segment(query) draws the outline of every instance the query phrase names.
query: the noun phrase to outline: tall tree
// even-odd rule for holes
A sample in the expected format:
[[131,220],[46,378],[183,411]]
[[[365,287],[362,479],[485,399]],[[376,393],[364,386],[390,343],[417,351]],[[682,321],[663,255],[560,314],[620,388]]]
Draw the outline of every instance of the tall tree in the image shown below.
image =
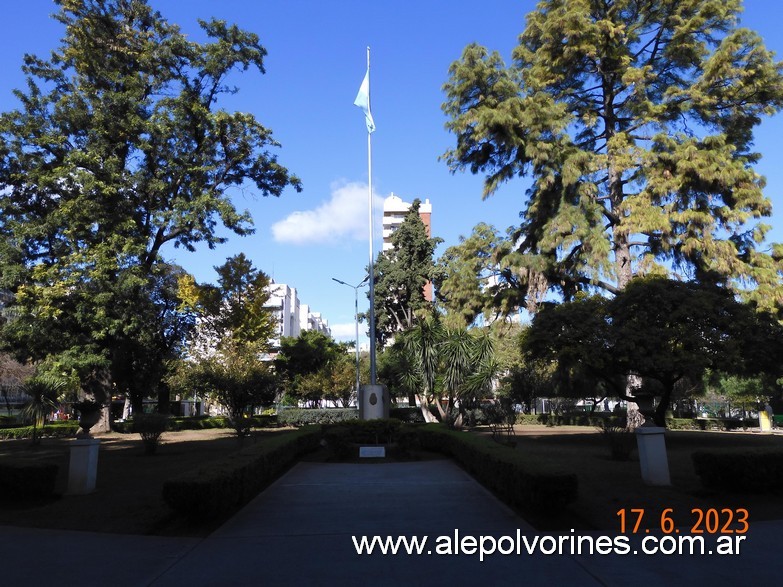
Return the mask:
[[224,264],[214,268],[218,275],[218,285],[198,284],[192,276],[187,274],[180,277],[178,284],[178,293],[183,309],[195,315],[196,322],[195,337],[190,349],[192,358],[202,358],[231,349],[239,349],[242,353],[255,356],[267,351],[277,328],[276,318],[268,307],[270,278],[263,272],[253,267],[252,262],[241,253],[227,259]]
[[[237,91],[226,82],[233,71],[255,68],[263,73],[264,50],[257,36],[221,21],[199,21],[210,41],[202,43],[191,41],[143,0],[56,0],[61,9],[55,17],[66,27],[60,47],[47,59],[25,55],[26,89],[15,92],[21,106],[0,116],[0,287],[11,291],[16,324],[29,324],[37,334],[20,351],[30,359],[68,351],[82,358],[84,371],[117,370],[116,359],[149,334],[145,329],[127,329],[117,310],[151,303],[135,297],[162,277],[163,246],[193,248],[198,242],[213,247],[226,239],[216,231],[219,223],[240,235],[252,232],[249,213],[238,211],[230,200],[230,188],[252,181],[260,194],[279,196],[287,185],[300,190],[299,180],[280,165],[269,149],[278,145],[253,115],[220,109],[220,96]],[[158,336],[166,331],[165,323],[158,322]]]
[[416,323],[418,311],[431,309],[432,303],[425,299],[424,289],[426,284],[433,280],[435,273],[433,256],[435,248],[441,239],[428,237],[425,226],[419,215],[420,200],[416,199],[411,205],[403,221],[391,237],[393,248],[380,254],[374,267],[375,279],[375,300],[376,340],[382,348],[395,334],[409,329]]
[[763,194],[764,180],[752,168],[760,156],[752,150],[753,130],[763,116],[777,113],[783,104],[782,70],[756,33],[737,26],[742,0],[613,0],[542,0],[531,14],[508,68],[497,53],[471,44],[451,67],[444,108],[458,143],[444,155],[450,169],[486,174],[484,197],[517,175],[533,178],[521,214],[523,219],[508,260],[569,298],[579,289],[596,288],[615,293],[621,291],[635,274],[679,274],[698,279],[707,275],[739,287],[753,286],[760,307],[783,307],[783,246],[764,252],[758,248],[769,228],[758,220],[771,214],[771,204]]
[[529,358],[557,362],[558,379],[565,391],[580,387],[586,395],[601,386],[622,399],[628,399],[624,382],[627,374],[634,373],[642,378],[641,396],[657,396],[659,400],[654,416],[655,423],[663,427],[666,413],[676,387],[685,383],[698,389],[707,370],[747,376],[771,375],[773,380],[780,371],[780,361],[759,360],[771,348],[780,356],[781,326],[766,313],[755,312],[752,306],[737,302],[730,291],[723,288],[656,278],[636,278],[612,300],[596,296],[548,307],[537,314],[523,341],[523,348]]
[[302,332],[299,337],[285,337],[281,339],[279,353],[275,360],[275,370],[285,379],[287,394],[316,406],[326,395],[330,399],[342,399],[344,392],[348,391],[348,401],[355,381],[355,371],[351,371],[354,377],[347,382],[339,375],[344,374],[345,361],[351,357],[347,354],[348,345],[338,343],[328,336],[318,331],[311,330]]
[[461,236],[459,244],[449,247],[437,261],[435,276],[436,298],[447,311],[447,320],[469,327],[479,316],[506,315],[523,305],[524,297],[520,295],[520,281],[516,271],[502,262],[510,246],[510,241],[502,237],[493,226],[479,222],[467,238]]

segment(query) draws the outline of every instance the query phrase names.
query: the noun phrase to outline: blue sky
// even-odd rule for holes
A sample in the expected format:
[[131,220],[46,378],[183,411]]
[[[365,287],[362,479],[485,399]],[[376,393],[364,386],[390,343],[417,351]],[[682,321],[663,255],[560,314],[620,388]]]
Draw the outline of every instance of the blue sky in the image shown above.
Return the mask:
[[[257,233],[244,239],[230,234],[229,242],[213,250],[202,247],[195,253],[164,251],[202,281],[214,281],[213,267],[240,251],[278,282],[296,286],[301,302],[324,314],[338,339],[353,340],[353,291],[332,281],[332,276],[353,284],[362,280],[369,256],[367,234],[367,135],[361,110],[352,105],[366,67],[366,46],[372,47],[372,108],[377,130],[373,135],[373,189],[380,198],[394,193],[406,200],[429,198],[433,206],[433,235],[444,239],[440,253],[482,220],[503,230],[517,221],[527,184],[524,179],[510,183],[487,201],[481,200],[482,178],[464,174],[452,175],[438,157],[455,143],[444,127],[442,84],[447,80],[448,68],[468,43],[478,42],[508,58],[524,25],[524,15],[536,6],[532,0],[493,0],[480,6],[474,1],[414,1],[218,0],[150,0],[151,5],[196,40],[202,39],[196,18],[218,17],[257,33],[268,52],[265,76],[251,70],[235,77],[240,93],[226,98],[223,107],[253,113],[279,140],[278,160],[303,180],[304,192],[286,191],[281,198],[257,198],[250,189],[233,195],[237,208],[251,210]],[[62,36],[62,26],[48,16],[57,9],[50,0],[24,0],[3,5],[0,93],[0,111],[16,107],[11,91],[24,85],[20,67],[24,52],[46,56]],[[783,242],[783,162],[780,157],[783,117],[765,120],[756,133],[756,147],[764,156],[757,168],[768,179],[766,192],[775,210],[771,240]],[[776,0],[747,0],[743,24],[758,31],[778,57],[783,58],[783,9]],[[360,312],[368,306],[364,295],[359,295]]]

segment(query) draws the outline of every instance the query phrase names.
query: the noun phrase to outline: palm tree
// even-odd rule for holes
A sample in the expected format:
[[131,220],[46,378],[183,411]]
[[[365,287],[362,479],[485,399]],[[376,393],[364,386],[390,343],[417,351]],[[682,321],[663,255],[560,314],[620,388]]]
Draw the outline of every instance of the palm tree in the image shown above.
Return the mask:
[[[486,396],[491,391],[492,383],[498,372],[498,363],[495,359],[492,340],[487,333],[472,329],[443,327],[436,315],[421,321],[417,326],[406,333],[403,338],[403,346],[408,363],[411,367],[407,375],[406,387],[416,387],[422,390],[419,399],[425,419],[430,422],[434,420],[429,411],[429,402],[434,403],[442,420],[450,425],[459,424],[466,404]],[[448,399],[445,408],[441,400],[443,395]]]
[[33,376],[23,384],[22,390],[29,398],[20,411],[20,417],[27,421],[32,421],[33,431],[33,444],[37,445],[41,441],[38,437],[38,426],[44,427],[47,416],[52,410],[57,408],[59,396],[66,389],[66,382],[47,376]]

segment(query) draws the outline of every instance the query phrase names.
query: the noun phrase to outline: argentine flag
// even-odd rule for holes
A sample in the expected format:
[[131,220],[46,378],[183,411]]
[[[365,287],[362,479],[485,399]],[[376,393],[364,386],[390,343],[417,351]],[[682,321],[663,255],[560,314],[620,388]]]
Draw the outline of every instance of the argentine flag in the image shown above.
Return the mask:
[[370,110],[370,94],[369,67],[353,104],[361,108],[365,115],[367,129],[368,133],[374,132],[376,127]]

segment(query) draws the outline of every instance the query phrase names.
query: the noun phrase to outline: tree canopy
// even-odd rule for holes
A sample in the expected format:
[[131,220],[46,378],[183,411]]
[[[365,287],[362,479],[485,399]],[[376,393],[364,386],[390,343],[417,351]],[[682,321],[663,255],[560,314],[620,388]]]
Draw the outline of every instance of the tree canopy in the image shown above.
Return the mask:
[[[231,200],[231,188],[251,183],[259,194],[279,196],[288,185],[300,190],[300,181],[279,164],[271,149],[278,147],[271,134],[253,115],[221,109],[220,98],[237,90],[227,83],[232,72],[254,68],[263,73],[265,51],[256,35],[219,20],[199,21],[208,41],[201,43],[191,40],[142,0],[57,0],[60,10],[54,17],[66,27],[62,42],[48,59],[26,54],[23,67],[28,84],[15,92],[20,107],[0,116],[0,289],[11,292],[8,346],[25,360],[67,355],[79,363],[80,377],[97,369],[113,371],[114,382],[129,347],[153,348],[146,342],[172,333],[160,310],[172,307],[160,286],[171,272],[163,256],[165,246],[192,248],[200,242],[213,247],[226,239],[217,229],[221,225],[242,236],[253,231],[249,214],[236,209]],[[129,325],[141,307],[147,326]],[[36,334],[18,341],[22,325]]]
[[432,303],[425,299],[424,289],[426,284],[433,279],[435,273],[433,256],[440,239],[428,237],[425,226],[419,215],[420,200],[416,199],[411,205],[403,221],[390,238],[394,248],[379,254],[374,270],[375,276],[375,299],[376,339],[381,347],[395,334],[411,328],[416,322],[416,312],[432,308]]
[[763,117],[778,112],[783,104],[782,68],[755,32],[737,26],[742,0],[662,0],[657,2],[585,0],[542,0],[532,13],[514,51],[512,65],[506,66],[499,55],[475,44],[467,47],[460,60],[451,65],[443,109],[448,117],[447,128],[456,135],[456,145],[443,156],[451,169],[485,174],[485,197],[514,177],[529,176],[533,182],[522,205],[521,220],[506,262],[518,268],[529,289],[539,289],[538,278],[568,299],[581,289],[622,290],[636,274],[657,274],[699,279],[708,276],[750,292],[761,308],[783,307],[783,247],[760,248],[769,227],[759,221],[771,214],[771,202],[763,195],[764,179],[752,168],[761,156],[753,151],[753,130]]
[[562,304],[547,306],[535,318],[523,341],[523,349],[527,357],[534,360],[557,361],[557,382],[565,389],[581,388],[586,396],[601,385],[612,395],[627,399],[625,377],[632,373],[642,377],[643,384],[639,394],[660,397],[655,416],[656,423],[664,426],[664,416],[676,386],[682,384],[697,388],[701,386],[704,374],[709,370],[744,376],[766,375],[774,381],[783,366],[780,359],[782,331],[780,325],[767,314],[755,312],[751,306],[736,301],[731,291],[724,288],[657,278],[636,278],[611,301],[597,295]]

